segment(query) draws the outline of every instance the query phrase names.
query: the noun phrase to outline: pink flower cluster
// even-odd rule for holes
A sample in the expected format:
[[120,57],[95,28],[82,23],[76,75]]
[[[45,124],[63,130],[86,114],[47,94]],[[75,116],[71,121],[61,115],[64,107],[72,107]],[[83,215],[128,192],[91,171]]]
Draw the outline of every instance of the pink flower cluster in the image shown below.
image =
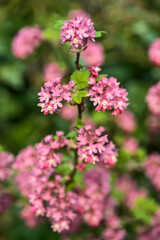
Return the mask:
[[62,22],[65,24],[61,27],[61,31],[62,30],[60,34],[61,42],[63,45],[65,42],[69,42],[69,44],[74,46],[75,49],[77,49],[80,47],[86,47],[87,44],[89,39],[93,41],[94,41],[95,34],[96,32],[94,29],[92,21],[89,19],[81,17],[77,17],[70,20]]
[[119,178],[118,177],[117,183],[117,187],[121,192],[122,190],[123,196],[123,200],[124,200],[126,205],[130,208],[133,208],[135,205],[137,199],[139,198],[143,198],[147,197],[147,193],[146,189],[142,188],[140,190],[137,186],[137,184],[131,177],[127,175],[124,175]]
[[42,32],[39,27],[23,27],[14,38],[12,42],[12,50],[14,55],[18,58],[24,59],[25,58],[29,55],[33,53],[36,47],[37,48],[39,46],[42,40]]
[[113,166],[115,165],[117,161],[117,157],[118,155],[117,150],[115,146],[111,140],[106,146],[105,149],[101,155],[100,158],[101,161],[106,167]]
[[72,18],[81,17],[86,18],[90,18],[90,15],[87,13],[82,9],[78,9],[76,10],[71,10],[69,13],[69,17]]
[[62,109],[60,114],[62,117],[68,121],[72,122],[76,122],[75,121],[78,115],[77,107],[75,106],[69,105],[65,105]]
[[126,234],[125,230],[121,228],[120,222],[119,218],[115,215],[111,215],[106,221],[106,227],[107,227],[103,234],[105,240],[111,240],[109,239],[116,240],[122,240],[124,239]]
[[20,152],[16,159],[14,166],[18,173],[16,177],[16,181],[19,188],[22,194],[28,198],[32,208],[33,215],[27,210],[22,213],[22,217],[26,219],[28,225],[33,225],[37,221],[34,216],[45,216],[49,218],[52,224],[53,230],[60,232],[64,230],[68,230],[72,220],[73,220],[76,215],[75,212],[76,194],[70,192],[66,192],[62,182],[61,176],[55,173],[55,167],[61,163],[62,154],[56,153],[55,154],[55,150],[66,145],[68,140],[63,137],[63,132],[57,132],[57,138],[53,141],[51,135],[45,137],[44,141],[38,144],[34,147],[30,147]]
[[40,218],[35,216],[34,212],[32,211],[32,207],[28,205],[26,206],[21,210],[20,215],[23,220],[24,218],[24,220],[26,224],[29,228],[33,228],[37,226],[40,222]]
[[160,191],[160,173],[159,175],[160,167],[160,154],[156,152],[155,152],[151,154],[147,157],[147,158],[144,164],[144,169],[147,176],[151,181],[157,190]]
[[65,134],[61,131],[56,131],[57,139],[53,140],[53,136],[51,135],[46,136],[44,139],[45,140],[40,142],[42,143],[36,144],[37,155],[39,162],[39,166],[41,169],[45,169],[48,171],[53,171],[51,170],[57,166],[57,165],[61,164],[61,160],[63,157],[64,156],[60,153],[56,153],[56,150],[58,150],[63,147],[68,145],[69,144],[69,140],[67,140],[63,135]]
[[97,129],[93,131],[91,126],[90,125],[86,125],[83,129],[82,127],[78,132],[77,142],[78,152],[78,153],[80,160],[85,162],[86,163],[91,163],[95,164],[95,163],[100,161],[100,159],[98,155],[103,153],[102,152],[105,150],[105,144],[108,143],[107,135],[101,136],[105,129],[101,126]]
[[104,62],[105,57],[104,54],[104,50],[103,46],[99,43],[96,43],[89,41],[87,45],[87,49],[81,53],[81,56],[85,63],[89,65],[89,66],[93,66],[102,65]]
[[47,81],[51,81],[58,77],[61,77],[63,73],[58,64],[56,63],[49,63],[51,64],[46,64],[44,68],[44,79],[47,83]]
[[96,169],[91,169],[87,171],[85,177],[84,181],[86,185],[86,187],[84,190],[80,190],[80,192],[78,196],[78,210],[85,222],[91,226],[97,226],[101,223],[100,222],[104,217],[104,212],[106,200],[107,197],[110,189],[109,180],[109,175],[107,171],[101,167],[100,167]]
[[139,144],[136,138],[132,137],[126,137],[124,140],[123,145],[122,143],[122,148],[132,154],[136,154],[138,150]]
[[134,132],[136,129],[136,120],[134,115],[131,111],[127,110],[125,111],[120,115],[115,118],[116,122],[125,132],[130,133]]
[[58,113],[60,112],[59,108],[62,108],[63,105],[62,102],[64,100],[68,102],[70,102],[72,99],[71,92],[72,86],[73,88],[75,84],[74,81],[70,81],[68,85],[66,84],[61,84],[61,79],[62,78],[58,77],[57,78],[51,81],[46,81],[48,82],[44,83],[44,87],[45,88],[41,87],[41,92],[38,93],[40,102],[40,103],[37,105],[41,107],[41,112],[44,112],[45,115],[51,113],[49,114],[53,114],[54,112]]
[[160,115],[160,81],[154,85],[150,88],[146,97],[146,100],[150,111],[154,114]]
[[148,52],[150,61],[154,64],[158,66],[160,66],[160,38],[156,38],[158,39],[155,39],[153,43],[151,44]]
[[102,77],[102,79],[98,81],[92,79],[92,83],[90,80],[91,88],[88,94],[86,95],[90,97],[90,100],[94,102],[93,105],[95,106],[97,105],[96,109],[94,110],[99,111],[111,110],[113,109],[115,110],[111,113],[116,115],[122,113],[129,103],[127,102],[128,100],[127,96],[128,94],[126,90],[127,89],[120,88],[119,85],[121,83],[117,82],[117,79],[113,77],[110,77],[109,79],[105,77]]
[[0,181],[3,181],[7,179],[11,176],[12,171],[11,168],[14,158],[12,154],[5,152],[1,152],[0,155]]

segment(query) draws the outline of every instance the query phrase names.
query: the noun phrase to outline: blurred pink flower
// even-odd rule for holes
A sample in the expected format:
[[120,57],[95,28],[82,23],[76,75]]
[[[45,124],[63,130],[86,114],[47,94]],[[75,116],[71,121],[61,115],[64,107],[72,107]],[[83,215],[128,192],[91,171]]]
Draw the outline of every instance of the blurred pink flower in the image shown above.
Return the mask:
[[11,167],[13,163],[14,159],[14,156],[12,154],[5,152],[1,152],[0,155],[0,181],[3,181],[7,179],[11,176],[12,172],[12,168]]
[[75,118],[76,119],[78,115],[77,106],[67,105],[65,105],[62,109],[60,115],[65,119],[68,121],[73,122],[71,123],[75,122]]
[[91,66],[103,65],[101,64],[103,64],[105,59],[104,50],[103,46],[100,43],[88,42],[87,47],[87,49],[82,52],[81,55],[81,56],[85,63]]
[[130,111],[129,110],[125,110],[123,113],[115,118],[116,123],[126,132],[131,133],[135,131],[136,129],[136,120],[134,114]]
[[62,77],[63,72],[62,71],[57,63],[48,63],[50,64],[46,64],[44,67],[44,79],[47,83],[47,81],[51,81],[56,78],[58,77]]
[[139,145],[138,140],[133,137],[126,137],[122,145],[122,148],[127,151],[131,153],[131,154],[135,154],[137,152]]
[[154,114],[160,115],[160,81],[154,85],[150,88],[146,97],[146,101],[148,105],[149,110]]
[[72,18],[70,19],[74,18],[78,17],[76,16],[86,18],[90,18],[90,15],[87,13],[82,9],[77,9],[75,10],[71,10],[69,13],[69,18]]
[[160,66],[160,38],[158,38],[154,40],[150,46],[149,49],[148,53],[150,61],[154,64],[158,66]]
[[42,32],[39,27],[25,27],[21,29],[14,38],[12,42],[12,50],[14,55],[18,58],[24,59],[25,58],[34,52],[35,48],[37,48],[40,44],[42,40]]

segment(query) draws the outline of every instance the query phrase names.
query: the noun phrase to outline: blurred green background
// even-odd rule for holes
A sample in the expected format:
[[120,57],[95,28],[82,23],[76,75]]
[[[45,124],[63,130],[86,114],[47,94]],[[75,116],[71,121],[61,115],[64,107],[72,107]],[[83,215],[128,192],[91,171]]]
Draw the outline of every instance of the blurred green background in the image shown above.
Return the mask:
[[[145,147],[148,151],[157,150],[160,146],[160,142],[157,137],[156,141],[151,140],[147,129],[145,120],[148,114],[147,106],[145,102],[145,97],[149,87],[160,79],[160,68],[154,66],[149,62],[148,53],[149,46],[154,39],[160,36],[160,0],[75,0],[76,1],[68,0],[47,0],[43,1],[37,0],[0,0],[0,143],[4,150],[17,154],[19,150],[30,144],[33,144],[41,140],[47,134],[53,133],[57,130],[62,130],[67,133],[69,129],[69,124],[58,115],[44,116],[37,107],[38,99],[37,95],[43,82],[43,65],[52,61],[58,62],[60,66],[66,70],[65,79],[74,71],[74,55],[68,56],[68,51],[66,47],[61,44],[56,32],[51,29],[54,22],[59,19],[66,19],[71,10],[82,9],[90,14],[95,26],[96,30],[105,30],[108,34],[97,40],[104,46],[106,58],[104,65],[102,67],[102,72],[115,77],[120,81],[122,86],[128,90],[130,102],[129,109],[133,111],[137,119],[138,127],[135,136],[140,142],[141,146]],[[11,49],[11,43],[13,38],[21,27],[40,25],[45,35],[46,39],[35,52],[35,53],[25,60],[16,59],[13,55]],[[16,225],[13,220],[8,239],[15,240],[24,239],[56,239],[57,234],[53,234],[47,224],[38,230],[28,230],[19,219],[15,219]],[[89,107],[89,111],[96,123],[105,125],[109,132],[116,134],[113,130],[112,122],[107,113],[102,113],[99,118],[93,111],[93,107]],[[6,221],[0,224],[0,229],[7,230]],[[7,238],[0,238],[0,240]]]

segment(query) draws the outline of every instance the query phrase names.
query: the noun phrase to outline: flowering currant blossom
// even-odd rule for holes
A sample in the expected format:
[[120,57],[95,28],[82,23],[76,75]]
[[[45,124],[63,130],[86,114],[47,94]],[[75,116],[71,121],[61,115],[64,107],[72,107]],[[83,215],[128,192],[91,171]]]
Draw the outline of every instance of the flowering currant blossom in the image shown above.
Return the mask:
[[76,10],[71,10],[69,13],[69,18],[70,18],[73,19],[71,18],[81,17],[86,18],[90,18],[90,15],[87,13],[82,9],[78,9]]
[[130,133],[134,132],[136,129],[136,120],[134,115],[131,111],[127,110],[125,111],[121,114],[117,116],[115,120],[116,120],[116,122],[125,132]]
[[123,145],[122,143],[122,148],[126,150],[127,151],[132,154],[136,154],[138,150],[139,144],[136,138],[132,137],[126,137],[124,140]]
[[18,58],[24,59],[25,58],[29,55],[33,53],[36,47],[37,48],[39,46],[42,40],[42,32],[39,27],[23,27],[14,38],[12,44],[12,50],[14,55]]
[[49,63],[51,64],[46,64],[44,68],[44,79],[47,83],[47,81],[51,81],[56,78],[59,77],[63,76],[62,75],[62,71],[57,63]]
[[56,131],[57,137],[58,138],[53,141],[53,136],[51,135],[46,136],[42,142],[36,145],[37,155],[37,156],[39,159],[39,167],[43,169],[43,168],[47,170],[47,171],[51,171],[53,167],[54,168],[61,163],[61,158],[62,160],[63,155],[59,153],[56,153],[56,149],[57,150],[69,144],[69,141],[65,138],[63,137],[64,133],[61,131]]
[[77,49],[80,47],[86,47],[87,44],[89,39],[93,41],[94,41],[95,34],[96,32],[94,29],[91,19],[89,19],[81,17],[77,17],[70,20],[62,22],[65,24],[61,27],[61,31],[62,30],[60,34],[61,42],[62,43],[64,44],[65,42],[69,41],[69,44],[74,46],[75,49]]
[[146,97],[146,100],[148,104],[149,110],[154,114],[160,115],[160,80],[158,83],[154,85],[150,88]]
[[22,219],[24,219],[24,220],[26,224],[29,228],[33,228],[37,226],[40,222],[40,218],[36,217],[33,211],[32,210],[31,206],[28,205],[26,206],[22,209],[20,214]]
[[115,146],[111,140],[105,147],[105,149],[101,155],[100,158],[101,162],[107,167],[110,166],[114,166],[116,164],[117,160],[117,150]]
[[96,43],[89,41],[87,45],[87,49],[81,53],[81,56],[85,63],[89,65],[89,66],[93,66],[102,65],[104,63],[104,59],[105,59],[103,46],[99,43]]
[[12,170],[11,168],[14,158],[12,154],[5,152],[1,152],[0,155],[0,181],[3,181],[7,179],[11,176]]
[[160,66],[160,38],[156,38],[158,39],[155,39],[153,43],[150,45],[149,50],[148,52],[150,61],[154,64],[158,66]]
[[46,81],[48,82],[44,83],[44,87],[45,88],[41,87],[41,92],[38,93],[40,102],[40,103],[37,105],[41,107],[41,112],[44,112],[45,115],[51,113],[49,114],[53,114],[54,112],[58,113],[60,112],[59,108],[62,108],[62,100],[69,102],[72,100],[71,92],[72,87],[74,87],[75,83],[72,81],[70,81],[68,85],[66,84],[61,84],[61,79],[62,78],[58,77],[57,78],[51,81]]
[[128,94],[126,90],[122,88],[119,87],[120,82],[117,82],[117,79],[113,77],[110,77],[109,79],[105,77],[102,77],[102,79],[96,82],[93,81],[92,84],[90,80],[89,84],[91,84],[91,87],[87,96],[89,96],[91,101],[93,101],[94,106],[98,105],[97,106],[95,110],[97,111],[113,110],[112,114],[116,114],[115,115],[122,113],[129,103],[127,102],[128,100],[127,96]]
[[102,126],[97,129],[93,131],[92,132],[92,128],[90,125],[86,125],[83,129],[82,127],[78,132],[77,142],[78,152],[78,153],[80,160],[85,162],[86,163],[91,163],[95,164],[95,163],[100,161],[98,154],[102,154],[102,153],[105,149],[105,144],[108,143],[107,135],[101,136],[105,129]]
[[157,190],[160,191],[160,173],[159,175],[160,169],[160,154],[156,152],[155,152],[151,154],[147,157],[145,164],[144,162],[144,169],[147,176],[151,181]]

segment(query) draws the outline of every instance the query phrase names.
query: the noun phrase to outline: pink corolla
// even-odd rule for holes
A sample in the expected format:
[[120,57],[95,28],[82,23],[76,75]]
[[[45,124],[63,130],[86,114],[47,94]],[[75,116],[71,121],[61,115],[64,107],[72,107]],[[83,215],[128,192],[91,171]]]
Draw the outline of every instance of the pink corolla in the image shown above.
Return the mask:
[[90,15],[87,13],[82,9],[75,9],[77,10],[72,10],[69,12],[69,16],[72,20],[72,18],[81,17],[86,18],[90,18]]
[[150,154],[147,158],[144,164],[144,168],[146,175],[151,181],[157,190],[160,191],[160,173],[159,175],[160,171],[160,154],[157,152],[153,152],[155,153]]
[[61,27],[61,31],[62,30],[60,34],[61,42],[63,45],[65,42],[69,42],[69,44],[74,46],[75,49],[77,49],[80,47],[86,47],[88,40],[90,40],[94,41],[96,31],[94,30],[93,23],[90,19],[85,18],[81,17],[76,17],[71,20],[65,21],[63,22],[63,26]]
[[113,166],[115,165],[117,161],[117,157],[118,155],[117,150],[115,146],[111,140],[106,146],[105,149],[101,155],[100,158],[101,161],[106,167]]
[[56,150],[58,150],[63,147],[68,145],[69,143],[68,139],[66,139],[63,135],[65,134],[61,131],[56,131],[57,139],[53,140],[53,136],[51,135],[46,136],[43,141],[39,142],[41,143],[36,144],[37,156],[39,164],[39,167],[42,169],[47,169],[45,170],[50,171],[54,168],[61,163],[61,160],[63,156],[61,153],[57,153]]
[[14,38],[12,42],[12,50],[14,55],[18,58],[24,59],[25,58],[34,52],[34,51],[40,44],[42,40],[42,32],[40,28],[38,27],[23,27]]
[[81,161],[83,161],[86,163],[91,163],[95,164],[95,163],[100,161],[99,156],[100,153],[101,155],[103,151],[104,153],[105,148],[105,144],[108,143],[107,135],[105,135],[101,136],[105,129],[101,126],[98,128],[94,130],[91,129],[93,128],[89,125],[87,125],[79,130],[78,131],[77,143],[78,151],[78,155]]
[[96,82],[93,81],[92,84],[90,80],[89,84],[91,84],[91,87],[87,95],[89,98],[90,96],[90,101],[91,101],[95,102],[92,104],[97,107],[95,109],[96,111],[100,111],[113,110],[112,114],[116,114],[115,115],[122,113],[127,107],[129,103],[126,101],[128,101],[127,94],[128,96],[127,90],[119,87],[120,83],[116,81],[118,80],[117,79],[113,77],[110,77],[109,79],[105,77],[102,77],[102,79]]
[[104,62],[105,58],[104,54],[104,50],[103,46],[99,43],[95,43],[90,41],[87,45],[87,49],[82,52],[81,55],[81,56],[85,63],[89,65],[89,66],[93,66],[102,65]]
[[61,79],[59,76],[51,81],[46,81],[48,82],[44,83],[44,87],[45,88],[41,87],[41,92],[38,93],[40,102],[40,103],[37,105],[41,107],[41,112],[44,112],[45,115],[50,113],[51,114],[55,113],[59,113],[61,108],[63,107],[62,101],[64,100],[68,102],[69,102],[72,100],[71,91],[72,89],[75,85],[74,81],[70,81],[69,84],[61,84]]
[[100,222],[104,217],[104,212],[106,204],[106,199],[108,195],[110,189],[109,180],[109,175],[107,171],[101,167],[100,167],[96,169],[90,169],[90,170],[86,172],[84,181],[86,185],[85,189],[81,190],[80,191],[78,195],[78,203],[77,201],[78,210],[80,214],[84,220],[86,222],[91,226],[97,226],[101,223]]
[[139,144],[136,138],[132,137],[126,137],[122,145],[122,148],[127,151],[131,153],[132,154],[136,154],[137,150],[138,150]]
[[61,77],[63,73],[58,64],[56,63],[49,63],[51,64],[46,64],[44,68],[44,79],[47,83],[47,81],[51,81],[56,78],[59,77]]
[[60,115],[65,119],[70,122],[75,122],[75,118],[76,119],[78,115],[78,111],[76,106],[69,105],[65,105],[62,109]]
[[9,153],[5,152],[1,152],[0,155],[0,181],[3,181],[7,179],[11,176],[12,172],[11,166],[12,166],[14,159],[13,155]]
[[149,110],[154,114],[160,115],[160,81],[154,85],[150,88],[146,97],[146,99],[148,106]]
[[125,132],[130,133],[134,132],[136,129],[136,120],[134,115],[131,111],[127,110],[123,112],[123,113],[116,117],[115,122],[116,120],[116,122]]
[[160,66],[160,38],[158,38],[154,40],[150,46],[149,49],[148,53],[150,61],[155,65],[158,66]]
[[26,224],[29,228],[33,228],[37,226],[40,222],[40,218],[35,216],[34,212],[32,210],[31,206],[28,205],[26,206],[21,210],[20,214],[22,219],[24,219],[24,220]]

